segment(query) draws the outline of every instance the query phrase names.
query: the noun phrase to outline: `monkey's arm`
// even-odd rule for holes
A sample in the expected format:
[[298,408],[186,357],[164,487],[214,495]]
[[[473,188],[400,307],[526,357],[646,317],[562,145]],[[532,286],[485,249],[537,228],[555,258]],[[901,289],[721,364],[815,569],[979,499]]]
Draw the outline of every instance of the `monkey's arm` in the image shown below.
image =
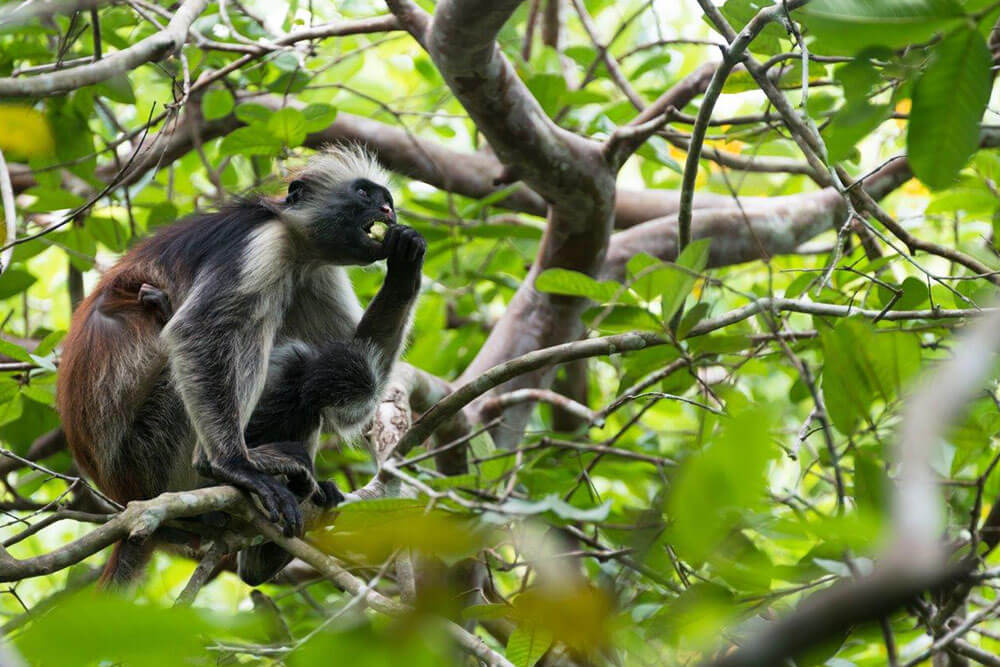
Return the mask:
[[355,332],[355,340],[368,343],[377,350],[379,358],[378,375],[383,378],[390,372],[408,332],[412,308],[419,290],[426,243],[422,236],[413,229],[400,225],[395,225],[389,228],[383,244],[387,262],[387,276],[381,288],[365,312]]
[[183,401],[199,442],[195,463],[199,473],[218,481],[235,485],[256,495],[272,521],[283,523],[286,534],[302,534],[302,518],[295,495],[270,475],[284,474],[300,483],[307,481],[315,486],[311,469],[292,457],[282,458],[247,449],[243,429],[261,389],[278,314],[269,305],[264,295],[242,292],[238,289],[221,287],[234,284],[229,276],[212,276],[197,283],[161,334],[168,347],[172,380]]
[[324,416],[340,435],[349,437],[367,424],[376,407],[408,331],[412,308],[420,286],[421,271],[426,242],[414,229],[398,225],[390,228],[383,243],[389,266],[386,280],[357,325],[353,339],[346,347],[330,347],[323,351],[313,372],[309,373],[303,390],[316,396],[315,400],[331,395],[331,387],[335,387],[336,401],[325,400]]

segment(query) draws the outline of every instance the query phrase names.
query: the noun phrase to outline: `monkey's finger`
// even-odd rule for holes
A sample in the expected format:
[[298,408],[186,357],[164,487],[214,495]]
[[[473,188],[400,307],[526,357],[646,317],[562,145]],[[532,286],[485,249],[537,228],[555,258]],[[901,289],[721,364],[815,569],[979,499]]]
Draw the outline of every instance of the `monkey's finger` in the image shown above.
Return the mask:
[[417,235],[412,241],[409,253],[409,257],[410,261],[415,261],[422,257],[426,248],[426,244],[423,238]]
[[400,236],[400,226],[390,227],[389,232],[386,237],[383,247],[384,252],[387,258],[391,258],[395,256],[396,250]]

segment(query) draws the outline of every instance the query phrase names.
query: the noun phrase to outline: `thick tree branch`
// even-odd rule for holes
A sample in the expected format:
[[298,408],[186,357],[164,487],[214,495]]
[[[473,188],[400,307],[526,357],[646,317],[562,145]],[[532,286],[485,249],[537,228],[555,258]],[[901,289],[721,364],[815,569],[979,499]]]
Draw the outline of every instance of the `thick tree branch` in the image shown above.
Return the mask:
[[121,51],[111,54],[93,63],[26,78],[0,78],[0,97],[37,97],[60,94],[100,82],[132,70],[144,63],[159,59],[168,53],[179,48],[185,41],[191,25],[204,10],[208,0],[185,0],[168,24],[166,28]]
[[[513,173],[549,202],[548,223],[536,258],[527,276],[476,357],[463,374],[463,379],[474,377],[489,368],[531,350],[574,339],[582,332],[580,318],[586,300],[542,294],[534,289],[534,279],[546,268],[559,267],[595,274],[599,269],[613,224],[614,176],[598,144],[567,132],[550,120],[519,78],[494,39],[521,0],[490,2],[470,0],[446,0],[438,4],[430,27],[409,17],[422,16],[412,3],[402,0],[390,0],[389,6],[418,41],[425,40],[427,50],[447,83],[508,171]],[[508,439],[515,437],[526,419],[531,406],[512,407],[503,436]],[[550,377],[517,378],[525,386],[546,386]],[[494,438],[505,444],[495,432]]]
[[[767,198],[739,198],[743,208],[703,208],[694,210],[692,216],[692,239],[711,238],[709,266],[720,267],[795,252],[798,247],[819,234],[834,229],[843,221],[846,211],[845,199],[832,187],[811,193]],[[641,251],[666,261],[673,261],[678,254],[679,215],[672,215],[643,223],[613,235],[601,276],[621,281],[624,276],[627,261]],[[881,198],[911,178],[908,162],[897,158],[864,180],[865,197]]]
[[[415,19],[421,13],[408,2],[390,2],[390,7],[413,34],[426,40],[426,48],[447,83],[505,166],[555,206],[576,207],[576,215],[584,218],[577,226],[588,225],[586,212],[599,208],[602,202],[594,197],[595,191],[610,180],[611,174],[599,164],[599,151],[596,144],[564,130],[551,121],[518,77],[512,66],[494,41],[500,29],[522,0],[479,2],[472,0],[447,0],[438,4],[430,28]],[[610,201],[610,193],[603,196]]]

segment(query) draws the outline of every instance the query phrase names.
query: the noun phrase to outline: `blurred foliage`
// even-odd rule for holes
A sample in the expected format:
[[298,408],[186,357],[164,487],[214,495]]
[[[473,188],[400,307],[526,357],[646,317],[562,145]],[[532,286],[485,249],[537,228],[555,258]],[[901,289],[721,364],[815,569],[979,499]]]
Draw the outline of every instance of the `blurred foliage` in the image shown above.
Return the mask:
[[[485,434],[471,439],[469,472],[446,478],[426,459],[405,470],[444,497],[378,500],[345,507],[309,538],[394,594],[389,555],[410,549],[431,569],[473,558],[488,565],[490,598],[455,611],[469,588],[436,578],[420,611],[453,613],[505,631],[477,633],[518,667],[535,664],[548,651],[621,664],[693,664],[722,640],[739,640],[760,630],[810,592],[870,567],[886,522],[886,475],[901,402],[920,370],[949,356],[955,321],[883,321],[763,313],[701,337],[686,336],[699,323],[769,294],[868,309],[915,310],[985,306],[998,296],[991,283],[939,257],[921,254],[909,260],[885,244],[880,259],[846,246],[827,285],[820,280],[838,242],[832,229],[815,241],[824,250],[708,270],[709,250],[724,247],[725,238],[695,242],[672,264],[641,253],[629,260],[624,284],[553,268],[537,277],[537,290],[592,299],[584,318],[594,335],[639,330],[674,335],[676,344],[589,360],[585,393],[589,408],[602,411],[630,388],[680,359],[686,366],[653,382],[589,427],[557,432],[556,408],[539,406],[516,452],[497,449]],[[83,207],[70,224],[18,246],[0,282],[1,356],[16,369],[0,373],[0,441],[21,456],[35,439],[59,425],[53,398],[59,345],[70,317],[70,289],[81,272],[86,287],[133,243],[184,215],[216,206],[226,193],[281,191],[280,181],[309,153],[302,142],[344,113],[380,121],[460,151],[482,150],[485,144],[429,59],[406,35],[395,32],[320,40],[307,49],[272,51],[185,100],[185,85],[233,63],[244,54],[186,43],[181,54],[62,96],[0,104],[0,147],[9,162],[29,165],[38,182],[18,197],[19,234],[39,231]],[[793,14],[810,54],[804,98],[801,52],[781,22],[767,27],[749,47],[795,104],[806,110],[826,141],[829,158],[857,178],[905,150],[916,176],[882,205],[918,237],[960,250],[1000,270],[1000,157],[980,146],[980,124],[997,122],[989,41],[1000,7],[986,0],[815,0]],[[266,585],[291,639],[273,635],[250,609],[249,589],[226,571],[200,592],[197,609],[166,610],[195,568],[190,561],[161,554],[134,602],[83,594],[45,602],[60,590],[78,587],[105,553],[63,573],[19,582],[0,594],[0,607],[13,643],[32,665],[324,664],[349,660],[356,665],[439,665],[460,659],[440,625],[423,613],[399,619],[380,618],[327,581]],[[514,185],[476,201],[399,177],[393,188],[401,218],[428,238],[426,280],[406,361],[451,380],[469,364],[525,276],[541,241],[545,221],[497,206]],[[530,2],[502,30],[499,43],[545,111],[566,129],[602,140],[635,115],[568,6],[561,53],[536,41],[528,61],[521,55]],[[677,39],[717,39],[694,2],[586,0],[585,5],[634,88],[649,102],[718,52],[712,47]],[[989,386],[949,434],[933,463],[946,495],[949,539],[965,536],[974,507],[985,517],[1000,492],[1000,473],[988,476],[1000,427],[995,386]],[[383,13],[381,3],[252,0],[223,14],[215,2],[193,25],[200,37],[236,46],[322,22]],[[773,111],[746,71],[736,70],[725,87],[706,145],[742,157],[801,158],[794,142],[772,120],[744,120]],[[88,12],[0,28],[0,76],[93,55]],[[211,121],[242,126],[150,171],[129,188],[102,189],[135,147],[177,126],[179,104]],[[809,192],[817,188],[803,175],[734,171],[703,160],[698,191],[765,198]],[[37,519],[33,509],[74,501],[64,482],[37,470],[7,475],[5,539]],[[652,138],[622,170],[620,187],[677,189],[685,153],[665,135]],[[105,55],[151,35],[175,7],[104,3],[98,11]],[[863,667],[887,664],[880,629],[863,627],[814,650],[795,664]],[[320,454],[319,469],[346,489],[363,484],[375,471],[365,452],[331,447]],[[88,525],[63,520],[10,546],[15,557],[37,556],[88,532]],[[901,656],[916,654],[929,642],[922,627],[902,611],[888,620]],[[812,390],[824,396],[845,497],[839,497]],[[720,10],[737,31],[769,1],[727,0]],[[381,285],[381,268],[351,274],[364,301]],[[74,473],[64,451],[43,461],[50,470]],[[976,645],[996,653],[1000,641],[970,634]],[[276,110],[260,102],[263,94],[296,104]],[[696,115],[699,99],[680,112]],[[775,341],[774,331],[799,334]]]

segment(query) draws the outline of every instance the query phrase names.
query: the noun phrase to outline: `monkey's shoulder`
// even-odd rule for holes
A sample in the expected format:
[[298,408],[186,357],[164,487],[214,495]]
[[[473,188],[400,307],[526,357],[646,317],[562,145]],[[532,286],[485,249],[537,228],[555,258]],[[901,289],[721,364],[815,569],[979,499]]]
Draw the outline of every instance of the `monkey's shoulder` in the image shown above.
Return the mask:
[[191,282],[199,271],[207,267],[237,267],[251,237],[263,227],[277,219],[275,209],[265,199],[246,199],[236,201],[215,212],[190,216],[165,227],[137,246],[128,254],[138,263],[159,265],[174,276],[177,283]]

